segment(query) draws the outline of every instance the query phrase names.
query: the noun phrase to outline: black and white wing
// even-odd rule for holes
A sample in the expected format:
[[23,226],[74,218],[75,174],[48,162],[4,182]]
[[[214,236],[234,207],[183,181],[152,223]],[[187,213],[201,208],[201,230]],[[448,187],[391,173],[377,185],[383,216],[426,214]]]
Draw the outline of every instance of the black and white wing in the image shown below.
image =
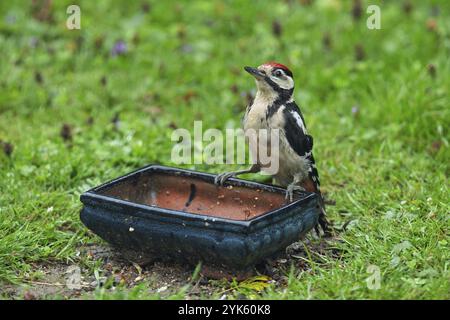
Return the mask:
[[314,158],[312,151],[313,147],[313,137],[308,134],[303,116],[299,108],[294,101],[285,105],[284,116],[285,121],[284,128],[285,134],[289,144],[296,153],[301,156],[306,158],[310,163],[310,165],[308,173],[318,192],[320,190],[320,184],[319,177]]
[[291,102],[285,106],[284,113],[285,124],[284,125],[284,130],[288,141],[290,145],[295,151],[299,155],[303,157],[307,155],[312,152],[313,144],[313,140],[312,136],[308,135],[304,120],[302,115],[298,107],[295,102]]

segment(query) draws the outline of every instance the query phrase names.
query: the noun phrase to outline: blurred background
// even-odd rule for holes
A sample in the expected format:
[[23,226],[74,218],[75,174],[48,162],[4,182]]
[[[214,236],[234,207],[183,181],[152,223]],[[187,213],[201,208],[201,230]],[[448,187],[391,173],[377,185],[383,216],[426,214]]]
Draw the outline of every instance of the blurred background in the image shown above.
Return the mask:
[[[193,130],[193,120],[202,120],[204,128],[237,128],[246,106],[255,94],[254,81],[242,70],[245,65],[256,66],[273,59],[289,66],[296,80],[295,98],[302,110],[315,143],[315,151],[324,192],[331,203],[330,216],[339,227],[351,220],[364,222],[363,234],[374,234],[381,229],[397,242],[422,229],[432,237],[414,245],[419,248],[431,246],[436,248],[431,264],[438,267],[445,258],[438,243],[446,234],[439,224],[416,221],[410,229],[394,230],[390,218],[395,217],[403,225],[401,213],[413,213],[422,219],[432,212],[441,223],[448,212],[448,147],[450,67],[450,1],[380,1],[296,0],[274,1],[82,1],[21,0],[0,2],[0,216],[0,280],[22,279],[33,263],[48,259],[56,261],[76,260],[73,252],[82,244],[97,239],[78,222],[79,194],[103,182],[150,163],[170,164],[171,134],[176,127]],[[377,4],[381,10],[381,30],[369,30],[366,25],[368,4]],[[81,7],[81,30],[66,29],[67,7],[72,4]],[[217,172],[233,169],[229,166],[187,165],[198,170]],[[362,255],[372,256],[372,244],[359,243],[357,234],[351,234]],[[391,249],[381,240],[375,261]],[[387,212],[394,215],[379,221]],[[363,268],[355,265],[349,272]],[[439,285],[437,280],[429,288]]]

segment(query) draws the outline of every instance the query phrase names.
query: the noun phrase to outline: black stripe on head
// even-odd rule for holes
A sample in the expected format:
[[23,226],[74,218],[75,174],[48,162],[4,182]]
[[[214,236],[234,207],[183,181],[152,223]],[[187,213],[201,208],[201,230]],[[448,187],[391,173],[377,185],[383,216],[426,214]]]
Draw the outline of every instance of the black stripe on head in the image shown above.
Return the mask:
[[288,89],[284,89],[278,86],[278,84],[277,84],[270,79],[270,77],[266,76],[265,79],[268,84],[277,92],[281,101],[281,102],[285,102],[289,100],[293,94],[294,88]]

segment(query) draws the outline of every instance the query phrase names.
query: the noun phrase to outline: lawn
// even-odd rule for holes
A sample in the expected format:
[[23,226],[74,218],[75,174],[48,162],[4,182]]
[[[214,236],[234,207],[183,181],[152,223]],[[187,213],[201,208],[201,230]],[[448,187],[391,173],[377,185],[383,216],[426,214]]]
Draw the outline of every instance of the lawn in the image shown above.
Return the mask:
[[[1,1],[0,7],[0,299],[116,298],[170,298],[377,299],[450,299],[449,189],[450,61],[450,5],[449,1],[363,1],[360,9],[350,1],[324,0],[276,1],[55,1],[49,7],[44,0],[32,1]],[[193,129],[194,120],[202,120],[204,128],[238,128],[247,103],[255,93],[254,81],[242,70],[245,65],[256,66],[268,60],[276,60],[292,67],[296,82],[295,100],[300,104],[313,140],[323,190],[329,203],[328,214],[337,231],[333,239],[318,239],[310,235],[297,250],[295,257],[277,263],[275,272],[264,272],[244,282],[202,279],[197,269],[158,263],[144,267],[121,260],[103,241],[84,227],[79,218],[81,192],[150,163],[171,165],[172,133],[175,128]],[[75,2],[81,7],[81,30],[66,29],[66,7]],[[69,267],[80,268],[83,279],[81,290],[68,290],[64,280]],[[381,10],[381,30],[367,29],[367,5],[378,4]],[[201,164],[183,167],[217,173],[241,167]],[[245,179],[265,180],[261,175],[246,175]]]

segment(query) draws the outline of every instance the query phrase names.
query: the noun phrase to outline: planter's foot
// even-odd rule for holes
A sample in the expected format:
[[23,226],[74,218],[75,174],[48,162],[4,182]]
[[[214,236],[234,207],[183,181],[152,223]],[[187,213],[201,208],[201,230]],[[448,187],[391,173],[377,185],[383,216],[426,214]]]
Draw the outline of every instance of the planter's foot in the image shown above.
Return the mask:
[[200,273],[203,276],[210,279],[214,279],[218,280],[223,279],[230,280],[235,279],[238,281],[242,281],[251,277],[256,274],[254,268],[250,268],[242,270],[231,270],[220,267],[211,266],[203,265]]

